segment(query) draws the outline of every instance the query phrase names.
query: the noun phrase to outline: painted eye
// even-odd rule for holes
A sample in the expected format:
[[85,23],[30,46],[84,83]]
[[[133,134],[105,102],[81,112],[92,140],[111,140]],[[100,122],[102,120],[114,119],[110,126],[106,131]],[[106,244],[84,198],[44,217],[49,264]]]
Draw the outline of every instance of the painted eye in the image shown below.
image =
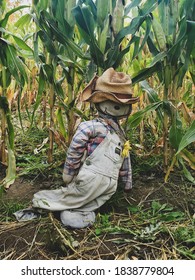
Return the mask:
[[115,110],[120,110],[120,106],[116,105],[114,107]]

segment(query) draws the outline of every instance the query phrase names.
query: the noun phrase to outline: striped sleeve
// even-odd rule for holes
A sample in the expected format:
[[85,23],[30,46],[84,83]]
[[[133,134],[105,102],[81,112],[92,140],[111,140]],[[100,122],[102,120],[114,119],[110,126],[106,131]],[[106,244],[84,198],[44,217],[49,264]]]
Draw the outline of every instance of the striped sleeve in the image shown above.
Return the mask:
[[124,159],[123,164],[120,170],[119,175],[120,179],[125,185],[124,189],[127,191],[131,189],[132,187],[132,170],[131,166],[130,153],[129,156]]
[[90,138],[92,137],[94,132],[93,129],[93,123],[92,121],[88,121],[80,124],[71,142],[67,153],[67,157],[65,162],[64,167],[63,173],[66,174],[71,175],[73,176],[77,174],[81,164],[81,160],[87,147],[87,143],[88,143]]

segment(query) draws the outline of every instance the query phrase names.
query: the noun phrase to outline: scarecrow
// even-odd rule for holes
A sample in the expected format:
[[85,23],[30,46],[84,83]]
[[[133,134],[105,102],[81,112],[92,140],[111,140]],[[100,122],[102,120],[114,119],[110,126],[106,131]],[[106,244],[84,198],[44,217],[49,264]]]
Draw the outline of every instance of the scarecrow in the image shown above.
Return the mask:
[[102,206],[116,191],[119,179],[123,182],[125,191],[132,189],[132,182],[131,165],[129,151],[129,144],[122,129],[119,124],[120,119],[128,116],[131,112],[132,108],[132,104],[138,102],[138,97],[132,97],[132,85],[130,77],[124,73],[120,72],[116,72],[113,68],[108,68],[100,77],[95,76],[85,88],[81,94],[81,100],[84,102],[89,102],[95,105],[98,115],[95,119],[83,122],[79,125],[70,145],[68,150],[63,172],[63,179],[66,186],[55,190],[46,190],[40,191],[33,196],[33,208],[44,209],[51,211],[60,211],[60,218],[63,225],[67,227],[76,228],[83,228],[89,226],[95,222],[95,210]]

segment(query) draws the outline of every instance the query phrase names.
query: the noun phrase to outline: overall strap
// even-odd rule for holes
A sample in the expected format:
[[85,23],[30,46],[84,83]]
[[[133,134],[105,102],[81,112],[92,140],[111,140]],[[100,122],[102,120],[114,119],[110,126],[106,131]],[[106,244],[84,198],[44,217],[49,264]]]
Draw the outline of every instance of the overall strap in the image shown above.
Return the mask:
[[101,122],[104,125],[110,130],[109,127],[110,126],[113,130],[119,137],[122,141],[126,142],[127,139],[126,138],[125,134],[123,130],[118,123],[117,123],[112,119],[107,118],[103,118],[100,117],[96,119]]

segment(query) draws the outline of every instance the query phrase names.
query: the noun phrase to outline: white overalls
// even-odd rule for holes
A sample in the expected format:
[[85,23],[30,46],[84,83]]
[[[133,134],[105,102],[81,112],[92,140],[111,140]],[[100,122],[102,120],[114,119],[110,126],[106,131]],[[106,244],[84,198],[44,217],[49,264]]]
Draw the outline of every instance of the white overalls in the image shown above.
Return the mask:
[[[52,211],[62,211],[64,212],[65,218],[63,222],[63,215],[61,219],[64,224],[69,223],[65,221],[67,216],[70,216],[71,212],[64,211],[63,210],[69,210],[83,214],[89,213],[97,209],[110,199],[112,195],[116,192],[119,174],[119,171],[122,165],[124,159],[121,155],[124,142],[119,137],[114,131],[109,132],[105,138],[97,147],[90,156],[87,157],[74,180],[66,187],[59,188],[61,189],[40,191],[34,195],[33,201],[33,207],[40,208]],[[95,220],[95,214],[93,213],[91,220]],[[83,227],[78,225],[74,227]],[[91,219],[87,215],[87,219]]]

